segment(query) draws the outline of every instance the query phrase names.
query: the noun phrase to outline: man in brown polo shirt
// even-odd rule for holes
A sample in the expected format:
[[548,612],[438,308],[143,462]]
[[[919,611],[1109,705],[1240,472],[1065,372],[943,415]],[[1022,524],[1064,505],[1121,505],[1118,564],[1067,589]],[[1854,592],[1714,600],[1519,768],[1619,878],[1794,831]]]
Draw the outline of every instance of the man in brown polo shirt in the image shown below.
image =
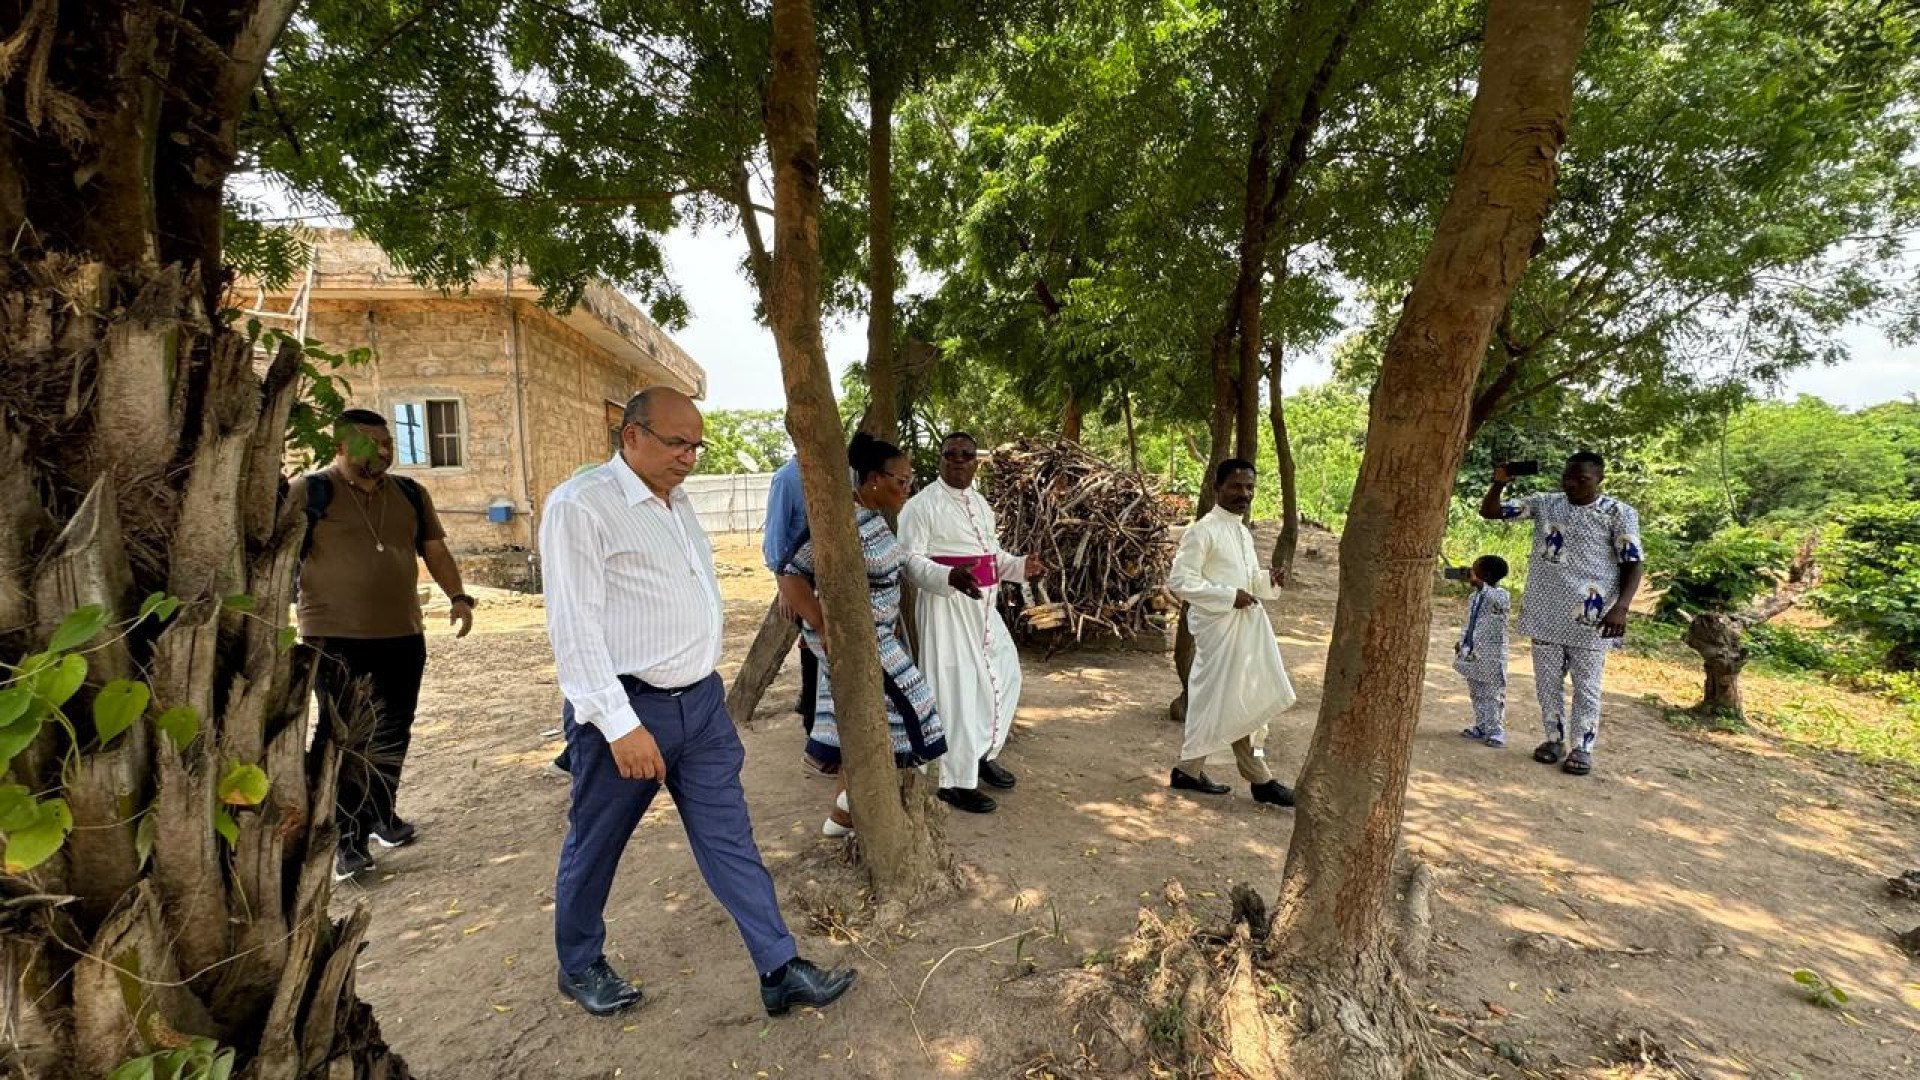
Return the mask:
[[364,680],[376,715],[371,731],[344,750],[337,789],[336,817],[339,833],[335,877],[340,881],[372,867],[368,840],[393,848],[412,842],[417,830],[398,816],[394,804],[411,733],[426,657],[416,560],[420,558],[451,601],[450,621],[462,638],[471,630],[474,602],[466,593],[429,495],[415,480],[387,474],[393,459],[393,438],[383,417],[366,409],[344,411],[337,427],[336,457],[328,467],[293,480],[289,498],[306,510],[308,531],[298,572],[297,621],[302,637],[323,655],[315,687],[323,702],[343,709],[352,686]]

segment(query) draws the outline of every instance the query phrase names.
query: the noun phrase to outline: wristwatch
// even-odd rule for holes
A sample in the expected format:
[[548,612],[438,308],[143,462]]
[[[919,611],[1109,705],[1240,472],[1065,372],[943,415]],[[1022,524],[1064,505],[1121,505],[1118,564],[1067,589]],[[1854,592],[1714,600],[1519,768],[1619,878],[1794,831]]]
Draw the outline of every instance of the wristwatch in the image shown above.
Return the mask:
[[449,595],[449,604],[464,602],[471,607],[477,608],[478,604],[476,599],[470,595],[463,593]]

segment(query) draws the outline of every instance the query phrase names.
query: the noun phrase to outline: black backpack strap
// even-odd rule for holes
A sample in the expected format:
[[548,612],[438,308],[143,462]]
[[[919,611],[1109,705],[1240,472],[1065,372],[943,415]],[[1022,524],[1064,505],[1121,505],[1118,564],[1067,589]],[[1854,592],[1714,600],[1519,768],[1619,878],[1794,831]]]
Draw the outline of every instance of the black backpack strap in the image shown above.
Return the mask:
[[424,490],[418,483],[410,478],[394,474],[388,474],[413,509],[416,521],[414,536],[414,546],[417,553],[421,552],[426,541],[427,525]]
[[332,499],[333,492],[331,478],[318,471],[307,473],[304,478],[306,501],[305,509],[306,525],[305,533],[300,550],[300,561],[304,561],[311,550],[316,524],[323,516]]

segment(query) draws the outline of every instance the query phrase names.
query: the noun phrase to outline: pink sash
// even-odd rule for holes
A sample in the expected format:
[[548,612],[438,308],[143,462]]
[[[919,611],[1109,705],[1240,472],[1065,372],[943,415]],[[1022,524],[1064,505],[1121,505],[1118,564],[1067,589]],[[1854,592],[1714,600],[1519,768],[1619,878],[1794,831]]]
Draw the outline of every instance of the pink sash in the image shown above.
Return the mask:
[[998,584],[996,558],[989,554],[973,555],[930,556],[932,562],[949,567],[959,567],[969,569],[977,586],[984,589]]

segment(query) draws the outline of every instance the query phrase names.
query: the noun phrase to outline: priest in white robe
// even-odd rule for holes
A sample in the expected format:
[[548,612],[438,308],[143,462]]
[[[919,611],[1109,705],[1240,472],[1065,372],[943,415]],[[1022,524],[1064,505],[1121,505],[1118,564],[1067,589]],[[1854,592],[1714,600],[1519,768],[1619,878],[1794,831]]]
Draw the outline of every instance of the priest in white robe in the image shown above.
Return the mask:
[[918,666],[935,693],[938,711],[946,727],[949,752],[940,759],[939,799],[972,814],[993,812],[998,803],[979,789],[982,780],[1000,790],[1015,787],[1016,776],[996,761],[1011,728],[1023,683],[1020,662],[1013,640],[994,603],[998,582],[1023,582],[1043,572],[1036,558],[1011,555],[999,546],[995,514],[973,485],[980,455],[974,438],[958,432],[943,440],[938,481],[911,497],[900,514],[898,536],[903,547],[940,563],[971,569],[981,590],[979,598],[918,592],[914,610],[919,642]]
[[1256,483],[1254,467],[1247,461],[1229,458],[1214,471],[1215,507],[1184,532],[1169,577],[1168,587],[1188,605],[1188,621],[1195,643],[1180,764],[1171,771],[1171,788],[1207,794],[1227,794],[1230,786],[1210,780],[1204,769],[1210,756],[1230,748],[1255,800],[1281,806],[1294,805],[1293,791],[1275,779],[1263,755],[1269,720],[1296,701],[1273,631],[1260,600],[1277,598],[1277,588],[1285,583],[1279,568],[1263,573],[1244,516],[1251,507]]

